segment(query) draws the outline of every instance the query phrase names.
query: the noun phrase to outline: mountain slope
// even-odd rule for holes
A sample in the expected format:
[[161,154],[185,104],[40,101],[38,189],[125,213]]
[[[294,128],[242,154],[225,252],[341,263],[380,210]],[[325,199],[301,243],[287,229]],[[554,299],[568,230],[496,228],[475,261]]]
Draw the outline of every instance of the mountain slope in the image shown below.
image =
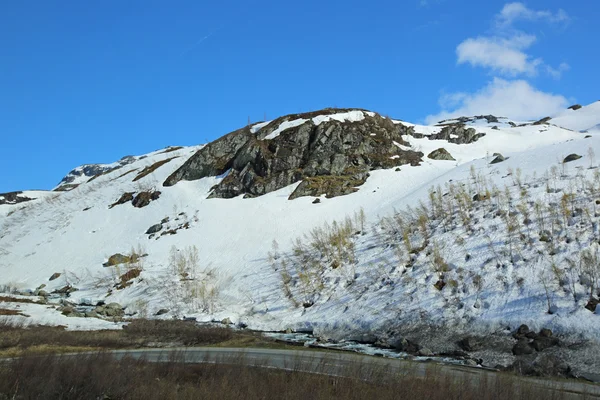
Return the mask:
[[[558,204],[580,173],[593,182],[589,147],[600,155],[600,138],[547,124],[516,126],[479,120],[472,131],[460,123],[443,126],[421,126],[399,121],[389,121],[403,127],[397,151],[423,154],[419,165],[406,164],[386,169],[370,169],[368,178],[351,194],[330,198],[320,195],[288,199],[301,184],[300,180],[252,198],[209,198],[236,166],[216,168],[203,176],[190,176],[167,187],[162,184],[205,151],[203,146],[170,149],[147,154],[116,170],[109,171],[69,191],[53,193],[37,201],[20,205],[0,220],[0,283],[33,289],[45,283],[47,292],[70,285],[78,289],[68,298],[76,303],[119,302],[130,312],[152,315],[162,308],[170,310],[165,317],[192,315],[204,320],[230,318],[256,328],[271,330],[309,327],[324,336],[340,338],[362,332],[384,330],[397,323],[415,324],[419,320],[488,332],[507,325],[514,328],[523,322],[598,339],[597,317],[584,308],[584,297],[576,307],[560,287],[553,301],[554,313],[550,315],[538,273],[528,266],[538,247],[522,248],[520,261],[506,255],[506,238],[501,235],[502,219],[488,223],[484,206],[471,210],[472,226],[468,231],[457,222],[454,231],[444,231],[432,220],[432,238],[413,260],[395,250],[404,246],[404,238],[386,233],[379,219],[429,200],[431,186],[447,192],[452,185],[465,185],[469,197],[479,193],[473,173],[490,188],[508,186],[515,206],[520,202],[520,185],[526,185],[531,201]],[[324,255],[316,263],[328,266],[311,275],[294,267],[294,239],[309,235],[303,242],[310,248],[310,232],[327,222],[342,221],[348,216],[354,219],[353,228],[362,232],[349,239],[355,248],[355,262],[336,265]],[[245,133],[266,141],[289,140],[308,122],[294,116],[248,128]],[[462,291],[436,288],[440,273],[432,269],[430,257],[436,243],[450,267],[443,281],[447,285],[465,285]],[[135,263],[103,268],[111,254],[148,254]],[[347,129],[361,122],[326,111],[310,117],[336,121]],[[120,277],[134,267],[142,270],[129,287],[119,289]],[[544,185],[556,174],[565,176],[555,180],[563,192],[548,194]],[[42,322],[69,323],[70,319],[50,313],[36,317]],[[445,148],[455,161],[431,159],[427,156],[439,148]],[[290,289],[286,293],[280,260],[289,260]],[[572,243],[556,261],[561,262],[577,250]],[[531,237],[539,243],[541,228],[530,225]],[[177,270],[183,258],[196,267],[185,271]],[[584,157],[564,165],[562,160],[571,153]],[[306,282],[319,282],[320,291],[311,294]],[[546,269],[552,262],[541,258],[535,265]],[[498,164],[489,164],[499,152],[506,160]],[[495,256],[486,234],[503,255]],[[476,274],[484,275],[484,283],[473,281]],[[496,258],[502,258],[500,270],[496,272]],[[53,273],[62,274],[57,280],[48,280]],[[419,243],[418,231],[412,232],[414,242]],[[591,208],[594,199],[590,197],[584,205]],[[578,282],[577,290],[582,293],[586,286]],[[563,231],[577,237],[568,225]],[[582,243],[594,241],[592,236],[582,238]],[[154,225],[156,233],[145,233]],[[405,268],[408,262],[418,268]]]

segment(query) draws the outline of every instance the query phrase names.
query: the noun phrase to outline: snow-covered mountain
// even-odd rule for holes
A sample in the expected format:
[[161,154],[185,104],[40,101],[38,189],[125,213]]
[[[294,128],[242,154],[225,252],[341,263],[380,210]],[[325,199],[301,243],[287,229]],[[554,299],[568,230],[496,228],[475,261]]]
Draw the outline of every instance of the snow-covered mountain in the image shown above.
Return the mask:
[[[584,257],[598,256],[598,215],[596,203],[600,196],[600,179],[594,154],[600,154],[600,103],[568,110],[539,125],[489,115],[444,121],[432,127],[390,119],[366,110],[327,110],[283,117],[241,129],[205,146],[168,148],[108,165],[93,171],[77,168],[60,184],[69,184],[72,190],[38,193],[35,200],[0,207],[0,284],[8,288],[70,292],[69,300],[76,303],[117,302],[129,313],[154,316],[160,309],[162,318],[193,316],[203,320],[227,318],[263,330],[310,329],[325,337],[342,338],[422,323],[487,333],[526,323],[535,328],[549,327],[558,332],[600,341],[600,316],[585,308],[600,276],[583,269]],[[40,323],[61,323],[72,327],[101,326],[96,318],[68,318],[53,310],[31,309],[27,311]]]

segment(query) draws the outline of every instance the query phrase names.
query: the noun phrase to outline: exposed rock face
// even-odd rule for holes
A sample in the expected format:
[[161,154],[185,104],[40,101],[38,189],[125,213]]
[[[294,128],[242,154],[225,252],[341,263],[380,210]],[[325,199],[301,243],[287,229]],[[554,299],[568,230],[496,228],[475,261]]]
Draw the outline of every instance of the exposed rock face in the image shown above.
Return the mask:
[[87,177],[92,178],[100,175],[112,170],[118,169],[135,161],[137,158],[133,156],[125,156],[118,161],[117,165],[103,164],[88,164],[80,166],[70,171],[59,183],[58,187],[53,190],[58,191],[70,190],[78,186],[72,183],[81,177]]
[[14,192],[4,193],[0,194],[0,205],[7,204],[16,204],[28,201],[35,200],[26,196],[22,195],[22,192],[18,191],[20,192]]
[[[419,165],[423,153],[402,149],[397,145],[410,146],[402,140],[402,135],[415,133],[413,128],[398,124],[378,115],[357,110],[328,109],[318,112],[286,116],[275,120],[257,130],[247,127],[231,133],[201,149],[163,183],[169,187],[181,180],[192,180],[229,173],[214,189],[210,197],[223,198],[232,198],[243,194],[247,197],[260,196],[302,180],[290,199],[308,195],[313,196],[324,194],[331,197],[352,193],[367,180],[369,170],[395,167],[406,164]],[[340,120],[322,117],[348,112],[364,117],[359,120]],[[281,130],[282,123],[290,128]]]
[[550,117],[545,117],[533,123],[533,125],[537,125],[548,124],[549,122],[552,118]]
[[573,110],[574,110],[574,111],[582,108],[583,107],[579,104],[575,104],[567,108]]
[[451,143],[458,144],[469,144],[475,142],[486,135],[483,133],[479,133],[473,128],[467,128],[463,123],[455,123],[453,124],[445,125],[439,133],[430,135],[425,135],[417,133],[413,133],[412,135],[417,138],[426,138],[430,140],[445,140]]
[[439,148],[439,149],[432,151],[427,157],[434,160],[442,160],[455,161],[455,160],[452,156],[447,150],[443,148]]

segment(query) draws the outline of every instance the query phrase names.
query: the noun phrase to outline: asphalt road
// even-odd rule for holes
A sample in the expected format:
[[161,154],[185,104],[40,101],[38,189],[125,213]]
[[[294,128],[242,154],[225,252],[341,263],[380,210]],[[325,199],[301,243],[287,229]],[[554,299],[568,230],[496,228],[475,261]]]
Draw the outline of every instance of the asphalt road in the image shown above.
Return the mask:
[[[176,360],[187,363],[205,363],[238,364],[325,374],[335,376],[360,376],[367,380],[373,374],[382,374],[391,378],[396,374],[405,374],[416,377],[423,377],[430,374],[445,375],[465,384],[475,384],[483,380],[498,378],[498,372],[485,369],[424,362],[415,362],[377,357],[345,352],[333,352],[247,348],[223,348],[202,347],[196,348],[145,349],[135,350],[118,350],[110,352],[118,359],[126,356],[153,362]],[[600,399],[600,385],[573,380],[555,381],[537,378],[519,377],[525,384],[531,384],[544,388],[558,390],[564,393],[566,398],[581,398],[585,394],[588,399]]]

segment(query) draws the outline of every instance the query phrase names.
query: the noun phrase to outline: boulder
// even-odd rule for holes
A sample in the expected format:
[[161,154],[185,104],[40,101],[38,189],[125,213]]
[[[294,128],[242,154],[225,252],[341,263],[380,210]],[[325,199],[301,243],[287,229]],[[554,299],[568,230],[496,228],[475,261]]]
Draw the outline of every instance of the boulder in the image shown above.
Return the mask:
[[583,157],[579,155],[573,153],[573,154],[568,155],[563,161],[563,163],[566,163],[577,160]]
[[135,192],[124,192],[119,199],[109,206],[110,210],[111,209],[117,205],[119,205],[124,204],[133,200]]
[[537,351],[540,352],[551,347],[559,345],[559,339],[555,337],[549,337],[537,336],[530,345]]
[[163,309],[159,309],[155,314],[157,316],[163,315],[168,313],[169,311],[168,309],[162,308]]
[[60,277],[61,275],[61,273],[55,272],[57,273],[53,273],[49,279],[49,281],[52,281]]
[[499,154],[497,154],[494,159],[489,163],[492,164],[496,164],[505,161],[505,157],[503,155]]
[[118,253],[115,254],[110,256],[107,262],[103,264],[104,267],[108,267],[120,264],[124,264],[129,263],[132,261],[130,256],[128,256]]
[[534,349],[530,346],[528,340],[525,339],[521,339],[513,346],[512,351],[513,355],[517,356],[533,354],[534,353]]
[[550,117],[545,117],[533,123],[533,125],[537,125],[548,124],[549,122],[552,118]]
[[600,307],[597,307],[600,302],[600,300],[594,297],[591,297],[585,307],[587,309],[591,311],[591,312],[595,312]]
[[150,202],[156,200],[160,197],[161,193],[160,191],[146,191],[138,193],[132,200],[132,205],[137,208],[142,208],[150,204]]
[[221,322],[222,324],[227,325],[231,325],[232,323],[231,319],[228,317],[221,320]]
[[583,107],[579,104],[575,104],[567,108],[570,109],[575,111],[580,109]]
[[146,234],[153,234],[159,232],[163,227],[163,225],[161,224],[154,224],[156,225],[152,225],[146,232]]
[[427,157],[434,160],[440,160],[455,161],[455,160],[452,156],[446,149],[442,148],[438,148],[430,153]]
[[419,356],[428,357],[434,356],[434,354],[430,349],[426,348],[421,348],[418,352],[418,354]]
[[398,344],[398,350],[404,352],[411,354],[417,354],[421,348],[422,347],[418,344],[414,342],[410,341],[406,339],[402,339]]

